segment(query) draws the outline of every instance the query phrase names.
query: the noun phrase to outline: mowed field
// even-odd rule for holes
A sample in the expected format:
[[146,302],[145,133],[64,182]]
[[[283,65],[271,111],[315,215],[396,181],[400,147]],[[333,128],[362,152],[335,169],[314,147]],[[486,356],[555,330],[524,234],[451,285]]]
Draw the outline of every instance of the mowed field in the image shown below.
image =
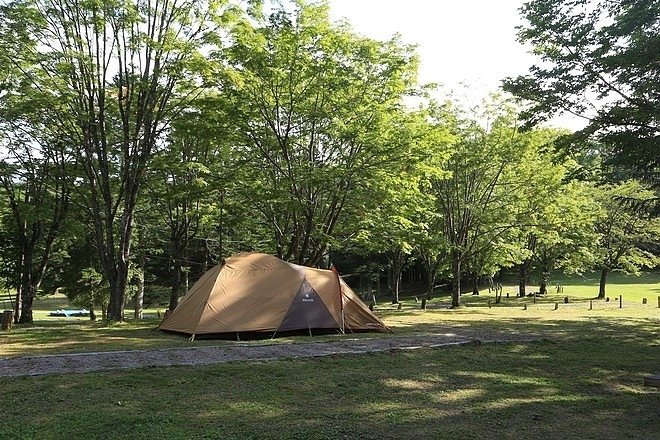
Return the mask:
[[[150,368],[98,373],[12,378],[0,378],[4,422],[0,438],[133,438],[302,439],[344,438],[367,439],[399,438],[628,439],[655,439],[660,431],[660,389],[644,386],[643,377],[660,371],[660,274],[647,274],[642,277],[614,276],[608,290],[611,302],[591,300],[597,295],[597,280],[586,278],[562,280],[563,293],[555,293],[534,303],[532,298],[513,298],[513,287],[504,286],[502,304],[494,305],[494,295],[482,290],[480,297],[463,295],[464,308],[449,311],[446,297],[433,298],[424,312],[414,297],[406,298],[401,310],[385,302],[375,308],[395,333],[378,337],[431,334],[436,328],[468,327],[539,336],[536,342],[474,345],[453,348],[261,362],[241,362],[199,367]],[[0,335],[0,357],[69,352],[190,346],[186,338],[153,331],[158,319],[109,326],[74,318],[45,318],[49,307],[61,308],[57,298],[41,299],[36,323]],[[302,336],[250,343],[310,342],[311,338]],[[194,341],[196,345],[233,345],[232,341]],[[346,337],[339,334],[312,338],[321,343]],[[613,297],[623,295],[622,309]],[[349,337],[376,337],[365,334]]]

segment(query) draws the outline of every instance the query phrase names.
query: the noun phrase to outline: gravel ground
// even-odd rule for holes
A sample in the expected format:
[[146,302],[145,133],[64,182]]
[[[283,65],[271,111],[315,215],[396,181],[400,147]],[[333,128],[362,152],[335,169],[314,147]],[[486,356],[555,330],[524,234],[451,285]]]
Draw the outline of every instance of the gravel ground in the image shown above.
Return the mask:
[[499,332],[474,331],[447,327],[435,329],[426,335],[381,337],[382,335],[371,337],[352,338],[348,335],[340,341],[321,342],[256,344],[236,343],[232,345],[146,350],[119,351],[53,355],[30,356],[0,359],[0,377],[32,376],[48,374],[81,373],[109,370],[180,365],[204,365],[238,361],[268,361],[277,359],[319,357],[332,355],[372,353],[395,350],[408,350],[422,348],[436,348],[466,344],[518,342],[540,339],[540,335],[527,335],[523,337]]

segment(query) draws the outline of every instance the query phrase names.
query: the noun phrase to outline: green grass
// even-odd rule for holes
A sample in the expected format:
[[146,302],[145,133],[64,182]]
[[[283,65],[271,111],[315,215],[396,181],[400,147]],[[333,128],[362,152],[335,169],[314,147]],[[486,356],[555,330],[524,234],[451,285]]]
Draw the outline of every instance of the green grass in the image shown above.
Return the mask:
[[[613,284],[624,296],[624,309],[612,302],[594,301],[594,310],[588,310],[589,300],[595,296],[593,280],[564,281],[564,294],[553,294],[534,305],[531,298],[505,298],[502,304],[486,306],[495,297],[484,290],[480,296],[463,295],[464,308],[448,310],[446,297],[434,298],[425,312],[412,297],[404,301],[401,311],[386,302],[378,305],[377,311],[396,332],[388,338],[408,334],[422,335],[460,327],[544,336],[542,340],[530,343],[496,344],[313,359],[221,364],[216,366],[149,368],[98,373],[12,378],[0,378],[3,420],[0,438],[232,439],[386,439],[390,438],[509,439],[652,439],[660,432],[660,390],[643,386],[643,376],[660,371],[660,310],[655,299],[642,307],[640,298],[660,294],[660,275],[653,274],[640,278],[617,278]],[[0,335],[0,356],[86,351],[189,346],[186,338],[152,331],[158,320],[134,321],[109,326],[73,318],[41,318],[57,298],[39,309],[37,322]],[[229,341],[195,341],[195,345],[233,344]],[[309,337],[293,337],[275,342],[307,342]],[[554,310],[554,303],[569,295],[571,301]],[[340,340],[342,335],[328,335],[313,341]],[[273,343],[269,340],[250,343]]]
[[660,368],[660,351],[656,332],[649,334],[650,326],[634,320],[624,323],[626,331],[621,333],[621,322],[607,318],[574,325],[579,335],[527,344],[482,345],[431,350],[258,363],[237,363],[212,366],[155,368],[103,373],[0,379],[4,412],[0,438],[92,438],[143,439],[152,438],[185,439],[361,439],[414,438],[480,439],[499,438],[522,439],[578,439],[655,438],[660,430],[660,390],[642,386],[644,376]]
[[[596,296],[598,277],[573,277],[569,279],[559,279],[565,290],[559,294],[551,289],[550,294],[534,303],[532,298],[514,298],[513,286],[504,285],[502,302],[496,305],[494,294],[483,288],[479,296],[462,295],[464,307],[457,310],[448,310],[449,298],[445,295],[429,301],[427,311],[422,311],[413,296],[404,298],[401,311],[387,300],[380,301],[375,310],[394,332],[394,336],[426,333],[441,325],[491,328],[514,332],[536,332],[553,335],[557,328],[571,328],[573,324],[602,318],[660,321],[660,310],[657,306],[657,298],[660,294],[660,273],[650,273],[639,277],[625,276],[615,273],[611,278],[610,292],[618,291],[624,296],[623,309],[619,308],[618,301],[593,300],[593,310],[589,310],[590,300]],[[67,306],[65,296],[52,296],[35,301],[35,324],[17,326],[9,333],[0,333],[0,357],[78,352],[177,347],[191,345],[185,337],[154,331],[159,322],[156,308],[145,311],[151,318],[139,321],[129,319],[125,323],[109,325],[103,322],[93,323],[84,318],[48,317],[50,311]],[[309,341],[308,336],[277,338],[274,343]],[[196,340],[194,345],[220,345],[232,342],[213,340]],[[314,341],[341,340],[341,335],[314,336]],[[248,342],[252,344],[273,343],[267,340]],[[646,306],[641,303],[642,297],[649,298]],[[569,304],[562,303],[565,296],[569,296]],[[356,337],[374,337],[367,333]],[[559,303],[559,309],[554,311],[555,303]],[[506,292],[510,292],[510,297],[506,299]]]

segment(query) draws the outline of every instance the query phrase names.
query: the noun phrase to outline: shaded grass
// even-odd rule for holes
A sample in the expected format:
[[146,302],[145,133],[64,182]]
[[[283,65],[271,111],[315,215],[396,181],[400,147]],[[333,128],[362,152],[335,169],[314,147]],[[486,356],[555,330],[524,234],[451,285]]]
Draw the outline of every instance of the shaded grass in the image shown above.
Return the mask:
[[[587,281],[564,286],[564,292],[533,305],[530,298],[512,298],[488,309],[488,290],[478,297],[464,295],[465,308],[449,310],[446,298],[433,299],[425,312],[412,298],[405,301],[400,311],[390,304],[378,304],[377,311],[397,335],[447,332],[454,328],[542,335],[547,339],[534,343],[501,344],[271,362],[230,363],[213,366],[150,368],[97,373],[14,378],[0,378],[3,419],[0,438],[235,439],[397,439],[401,438],[494,439],[592,439],[613,438],[652,439],[660,432],[660,390],[642,386],[644,376],[660,370],[660,311],[656,303],[615,305],[598,301],[594,310],[588,310],[588,299],[596,294],[580,292],[580,288],[590,289],[594,286]],[[39,319],[35,325],[17,327],[9,334],[0,334],[0,356],[10,355],[189,346],[186,338],[152,330],[159,320],[133,321],[110,326],[81,319]],[[652,277],[641,283],[617,284],[650,296],[660,280]],[[254,343],[309,342],[309,336],[249,342]],[[553,303],[570,294],[570,303],[554,310]],[[230,341],[195,341],[195,345],[234,344]],[[315,341],[342,339],[340,334],[315,337]],[[350,337],[389,337],[385,335],[363,334]]]
[[211,366],[154,368],[91,374],[0,379],[4,409],[2,438],[78,438],[263,439],[383,439],[416,438],[481,439],[500,438],[523,439],[655,438],[660,430],[660,390],[642,386],[643,376],[660,367],[660,352],[656,331],[644,320],[625,320],[626,332],[618,319],[605,318],[578,322],[552,340],[526,344],[491,345],[259,363],[236,363]]

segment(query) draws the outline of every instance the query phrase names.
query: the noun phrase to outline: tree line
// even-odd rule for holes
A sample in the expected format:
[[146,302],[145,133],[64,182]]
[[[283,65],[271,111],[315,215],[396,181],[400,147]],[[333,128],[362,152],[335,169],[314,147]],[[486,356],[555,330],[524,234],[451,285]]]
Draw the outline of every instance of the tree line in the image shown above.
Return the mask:
[[[437,277],[452,279],[452,306],[460,307],[461,279],[493,276],[500,268],[518,268],[521,296],[530,270],[541,270],[541,290],[547,289],[548,274],[557,267],[576,271],[596,268],[602,271],[601,295],[610,270],[634,271],[657,265],[658,220],[653,213],[658,190],[653,155],[633,153],[644,131],[628,130],[624,139],[620,126],[655,124],[626,102],[626,113],[613,108],[611,99],[586,132],[575,133],[523,124],[555,109],[539,103],[541,96],[552,101],[551,91],[540,92],[547,73],[532,69],[537,76],[505,80],[505,89],[536,104],[524,106],[507,95],[493,95],[477,109],[467,109],[459,102],[436,102],[416,78],[418,61],[414,49],[398,40],[376,41],[354,33],[348,24],[331,22],[325,2],[293,1],[269,10],[259,2],[123,0],[14,0],[0,7],[0,99],[1,277],[6,287],[14,290],[16,321],[31,323],[33,302],[39,292],[63,291],[77,304],[100,308],[104,319],[122,321],[129,300],[140,318],[145,295],[167,295],[172,310],[192,278],[236,251],[262,251],[302,265],[327,265],[336,251],[387,258],[393,301],[398,301],[400,273],[413,260],[424,266],[430,296]],[[522,14],[554,14],[545,1],[528,2]],[[523,29],[520,37],[540,47],[537,33]],[[642,97],[626,86],[641,108]],[[608,126],[619,115],[623,123]]]

